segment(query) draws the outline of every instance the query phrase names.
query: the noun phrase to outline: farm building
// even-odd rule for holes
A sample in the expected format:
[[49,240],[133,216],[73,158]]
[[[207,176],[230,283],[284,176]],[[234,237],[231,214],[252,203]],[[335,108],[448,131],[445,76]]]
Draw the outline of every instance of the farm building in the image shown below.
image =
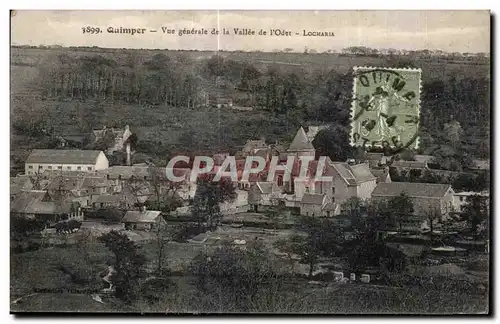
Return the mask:
[[47,170],[66,171],[72,171],[93,172],[96,170],[101,170],[106,169],[110,166],[108,160],[102,151],[92,150],[64,150],[42,149],[34,149],[25,162],[25,173],[28,175],[32,175],[36,173],[41,173]]
[[155,229],[158,225],[163,224],[165,221],[161,215],[160,211],[145,210],[145,208],[140,211],[127,211],[122,220],[122,222],[127,230],[145,230],[149,231]]
[[410,198],[414,206],[414,215],[425,218],[430,211],[438,210],[442,215],[446,215],[456,210],[456,206],[454,200],[454,192],[450,184],[417,183],[403,182],[392,182],[390,183],[379,183],[371,194],[374,201],[386,200],[387,201],[404,193]]

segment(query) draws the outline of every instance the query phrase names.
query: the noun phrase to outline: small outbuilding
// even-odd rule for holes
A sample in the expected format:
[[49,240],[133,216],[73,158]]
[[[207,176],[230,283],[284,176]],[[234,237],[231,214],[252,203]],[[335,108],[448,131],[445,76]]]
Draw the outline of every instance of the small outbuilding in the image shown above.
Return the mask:
[[156,227],[165,223],[165,221],[161,215],[161,211],[156,211],[144,209],[140,211],[127,211],[125,215],[122,220],[124,224],[125,229],[130,230],[143,230],[150,231],[156,228]]

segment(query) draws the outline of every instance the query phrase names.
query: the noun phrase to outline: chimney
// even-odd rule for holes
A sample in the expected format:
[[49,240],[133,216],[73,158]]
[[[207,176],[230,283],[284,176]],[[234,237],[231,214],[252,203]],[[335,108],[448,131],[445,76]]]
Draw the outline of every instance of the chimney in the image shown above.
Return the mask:
[[131,165],[131,151],[130,142],[127,141],[126,146],[126,165],[129,166]]

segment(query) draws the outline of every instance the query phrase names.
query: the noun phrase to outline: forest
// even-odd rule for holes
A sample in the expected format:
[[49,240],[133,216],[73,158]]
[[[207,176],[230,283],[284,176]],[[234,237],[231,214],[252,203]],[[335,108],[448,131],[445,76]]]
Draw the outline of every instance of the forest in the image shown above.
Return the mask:
[[[323,65],[270,63],[264,65],[256,61],[219,55],[198,58],[179,52],[159,52],[143,55],[131,50],[115,57],[94,52],[77,55],[71,51],[53,53],[38,61],[36,75],[25,87],[29,89],[30,95],[37,94],[35,99],[24,94],[14,95],[12,125],[14,135],[28,136],[24,143],[28,147],[53,145],[47,138],[76,132],[85,134],[105,125],[122,127],[127,123],[138,132],[140,151],[164,160],[170,155],[179,151],[191,153],[222,150],[231,152],[251,138],[266,138],[268,142],[289,141],[299,126],[326,124],[330,126],[317,148],[336,160],[343,161],[354,154],[348,143],[349,117],[352,95],[352,73],[332,67],[325,69]],[[381,66],[422,68],[421,147],[417,153],[430,153],[451,147],[451,155],[484,158],[489,157],[490,77],[479,68],[473,74],[468,66],[471,62],[464,62],[439,78],[431,74],[432,69],[427,60],[387,54],[380,64]],[[231,98],[235,107],[253,107],[251,112],[238,112],[228,109],[219,110],[205,105],[209,97]],[[440,65],[450,64],[443,60]]]

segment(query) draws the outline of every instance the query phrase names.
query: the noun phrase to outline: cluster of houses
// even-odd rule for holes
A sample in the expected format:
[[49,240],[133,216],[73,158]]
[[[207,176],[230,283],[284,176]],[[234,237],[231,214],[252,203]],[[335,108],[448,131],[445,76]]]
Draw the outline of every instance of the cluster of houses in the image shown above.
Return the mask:
[[[240,175],[245,164],[245,156],[261,156],[268,164],[276,155],[280,164],[285,165],[289,156],[296,156],[295,163],[289,172],[290,177],[285,176],[285,169],[277,170],[272,181],[268,181],[266,173],[252,174],[246,182],[239,177],[235,187],[238,197],[233,201],[221,204],[222,212],[233,213],[244,211],[258,211],[278,205],[294,210],[304,216],[319,217],[331,217],[342,213],[342,204],[352,197],[357,197],[363,200],[387,200],[405,193],[413,201],[415,214],[425,216],[429,210],[439,210],[443,216],[459,209],[465,202],[466,193],[455,193],[449,184],[392,182],[389,172],[389,159],[380,153],[367,153],[364,161],[337,162],[327,158],[322,176],[332,177],[329,181],[316,181],[318,158],[312,142],[322,126],[309,126],[307,132],[301,126],[290,145],[268,144],[264,139],[248,140],[245,146],[235,155],[237,168]],[[189,207],[196,192],[196,183],[189,181],[190,167],[175,167],[171,170],[177,176],[186,176],[185,181],[173,184],[167,180],[165,169],[145,164],[130,165],[130,146],[126,141],[131,133],[127,126],[124,131],[116,132],[116,140],[107,153],[122,150],[127,151],[127,165],[110,167],[105,152],[94,150],[34,149],[25,162],[25,173],[11,179],[11,213],[19,216],[40,218],[52,221],[71,218],[83,219],[85,210],[113,207],[129,211],[124,219],[130,228],[136,228],[136,224],[149,223],[159,216],[159,212],[140,209],[149,202],[169,194],[183,203],[175,213],[182,214],[189,213]],[[414,161],[392,161],[391,165],[398,168],[425,169],[431,156],[416,156]],[[308,164],[306,181],[301,176],[300,157],[310,157],[314,159]],[[214,173],[222,163],[226,154],[217,154],[213,156],[215,164]],[[95,131],[96,138],[102,135],[103,131]]]

